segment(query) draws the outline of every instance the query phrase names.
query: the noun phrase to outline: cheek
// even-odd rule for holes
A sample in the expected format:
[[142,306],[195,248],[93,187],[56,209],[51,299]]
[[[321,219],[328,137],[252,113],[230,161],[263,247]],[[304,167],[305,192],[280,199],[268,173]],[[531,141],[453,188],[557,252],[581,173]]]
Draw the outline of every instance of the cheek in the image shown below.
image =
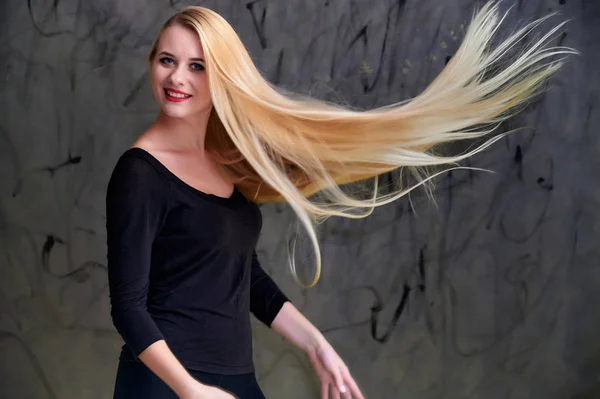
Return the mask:
[[195,82],[196,90],[195,90],[198,95],[198,96],[203,104],[210,103],[211,103],[211,98],[208,81],[208,78],[204,75]]
[[163,68],[158,67],[154,66],[150,72],[150,75],[152,86],[155,87],[161,86],[165,78],[165,72]]

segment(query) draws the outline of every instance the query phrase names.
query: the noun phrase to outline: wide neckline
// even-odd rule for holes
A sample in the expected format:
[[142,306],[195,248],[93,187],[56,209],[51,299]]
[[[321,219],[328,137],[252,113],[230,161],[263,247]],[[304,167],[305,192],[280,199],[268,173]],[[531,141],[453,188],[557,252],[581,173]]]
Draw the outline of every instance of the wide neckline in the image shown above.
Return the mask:
[[198,195],[215,200],[215,201],[226,202],[232,200],[239,191],[236,185],[233,183],[233,190],[229,197],[223,197],[215,194],[207,193],[196,188],[187,183],[174,173],[152,154],[146,150],[140,147],[131,147],[124,153],[136,153],[148,161],[158,169],[171,180],[193,192]]

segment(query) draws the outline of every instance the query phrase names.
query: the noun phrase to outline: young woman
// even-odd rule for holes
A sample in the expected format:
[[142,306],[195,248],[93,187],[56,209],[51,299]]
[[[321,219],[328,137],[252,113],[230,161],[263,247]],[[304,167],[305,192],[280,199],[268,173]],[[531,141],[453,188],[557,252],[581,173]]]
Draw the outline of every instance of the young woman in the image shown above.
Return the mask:
[[[528,24],[492,49],[490,41],[499,24],[497,6],[487,5],[475,16],[459,50],[438,77],[422,94],[409,102],[362,112],[287,93],[268,84],[256,69],[236,33],[222,17],[207,8],[188,7],[166,21],[148,55],[153,94],[161,107],[157,120],[118,159],[107,188],[107,233],[109,282],[113,322],[125,342],[120,356],[114,398],[263,398],[253,369],[250,313],[305,351],[322,383],[322,397],[363,398],[344,362],[319,332],[293,305],[261,268],[255,250],[263,219],[256,203],[287,200],[308,231],[315,249],[317,272],[311,286],[318,280],[321,261],[313,224],[329,216],[364,217],[375,207],[391,202],[409,191],[401,190],[363,200],[350,197],[338,185],[377,176],[400,167],[414,168],[456,162],[485,148],[500,137],[494,137],[467,154],[442,158],[431,151],[444,142],[484,136],[492,131],[471,128],[503,121],[535,93],[543,81],[560,67],[560,61],[539,63],[552,55],[573,53],[570,49],[544,46],[560,26],[506,63],[510,51],[541,21]],[[491,68],[499,71],[488,77]]]

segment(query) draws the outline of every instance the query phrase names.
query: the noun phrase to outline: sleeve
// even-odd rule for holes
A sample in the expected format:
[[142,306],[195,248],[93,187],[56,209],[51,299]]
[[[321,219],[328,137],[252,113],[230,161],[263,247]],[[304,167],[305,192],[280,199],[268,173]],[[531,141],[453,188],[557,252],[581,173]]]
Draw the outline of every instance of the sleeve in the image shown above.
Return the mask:
[[137,356],[153,343],[165,338],[148,312],[146,307],[148,293],[152,243],[167,213],[169,183],[145,160],[133,157],[120,158],[114,169],[107,187],[106,202],[107,253],[109,290],[111,309],[111,317],[115,327],[125,342]]
[[286,301],[290,301],[263,269],[260,264],[255,249],[252,254],[251,277],[250,302],[250,309],[254,316],[267,326],[270,327],[273,321]]

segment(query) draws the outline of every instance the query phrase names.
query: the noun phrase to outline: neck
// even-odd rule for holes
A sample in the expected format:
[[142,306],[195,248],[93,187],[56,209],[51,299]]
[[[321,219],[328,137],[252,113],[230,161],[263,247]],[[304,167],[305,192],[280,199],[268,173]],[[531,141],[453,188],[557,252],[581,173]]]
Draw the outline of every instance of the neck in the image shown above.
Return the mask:
[[196,115],[192,118],[174,118],[167,115],[161,111],[157,119],[154,124],[159,130],[168,134],[169,147],[175,150],[191,151],[198,152],[201,154],[205,154],[205,140],[208,122],[210,115],[210,109],[209,111]]

